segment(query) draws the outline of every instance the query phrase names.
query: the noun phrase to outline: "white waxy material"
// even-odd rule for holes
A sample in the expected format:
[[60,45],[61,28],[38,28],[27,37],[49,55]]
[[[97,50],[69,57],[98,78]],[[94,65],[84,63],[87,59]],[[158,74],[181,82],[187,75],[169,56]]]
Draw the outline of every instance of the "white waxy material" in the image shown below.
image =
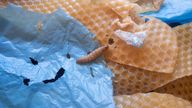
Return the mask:
[[116,36],[117,36],[128,44],[134,46],[134,47],[138,47],[139,48],[143,46],[144,42],[144,41],[147,36],[145,31],[143,32],[139,32],[133,33],[120,30],[116,30],[115,32]]

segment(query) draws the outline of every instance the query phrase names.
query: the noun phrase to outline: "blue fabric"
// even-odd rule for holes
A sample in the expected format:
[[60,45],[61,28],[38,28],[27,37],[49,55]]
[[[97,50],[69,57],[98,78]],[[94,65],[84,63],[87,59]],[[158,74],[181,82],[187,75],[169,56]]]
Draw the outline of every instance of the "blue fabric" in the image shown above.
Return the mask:
[[162,5],[160,10],[156,12],[148,12],[141,15],[147,15],[156,17],[160,19],[169,24],[173,24],[174,27],[174,24],[182,24],[190,22],[192,22],[192,0],[165,0],[163,4]]
[[[55,12],[51,14],[41,14],[28,11],[14,5],[9,5],[5,8],[1,8],[0,11],[0,108],[114,108],[112,88],[112,71],[106,67],[104,61],[101,57],[95,62],[83,65],[76,64],[76,59],[87,54],[90,51],[99,46],[98,42],[93,41],[94,35],[84,26],[79,22],[70,16],[66,14],[63,10],[59,9]],[[54,82],[45,84],[41,81],[54,78],[57,72],[61,67],[65,69],[65,72],[63,76]],[[37,25],[39,21],[42,21],[43,26],[42,31],[39,31]],[[33,58],[38,61],[38,65],[33,65],[29,57]],[[30,79],[29,86],[23,84],[23,80],[27,78]],[[68,52],[71,57],[70,59],[65,56]]]

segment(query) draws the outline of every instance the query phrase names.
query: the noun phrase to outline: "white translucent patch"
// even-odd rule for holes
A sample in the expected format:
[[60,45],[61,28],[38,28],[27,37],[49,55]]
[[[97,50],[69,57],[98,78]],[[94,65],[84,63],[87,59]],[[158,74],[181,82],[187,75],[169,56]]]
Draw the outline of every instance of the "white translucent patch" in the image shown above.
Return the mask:
[[134,46],[134,47],[138,47],[139,48],[143,46],[145,38],[147,37],[146,31],[142,32],[139,32],[133,33],[120,30],[116,30],[115,32],[116,36],[117,36],[128,44]]

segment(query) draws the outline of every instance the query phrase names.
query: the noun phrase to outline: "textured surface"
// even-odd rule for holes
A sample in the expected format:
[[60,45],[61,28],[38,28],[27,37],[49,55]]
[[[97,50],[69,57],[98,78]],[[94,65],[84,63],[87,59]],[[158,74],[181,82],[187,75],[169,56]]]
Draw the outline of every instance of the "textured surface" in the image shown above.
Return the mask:
[[[191,34],[185,32],[187,29],[188,31],[190,27],[187,28],[183,27],[175,29],[178,31],[185,34],[184,37],[181,33],[178,37],[179,53],[179,57],[175,74],[171,75],[167,75],[159,73],[155,73],[140,69],[136,69],[136,68],[112,63],[112,68],[118,68],[115,70],[119,70],[121,71],[114,71],[115,74],[119,73],[118,74],[114,81],[119,83],[117,84],[118,86],[119,87],[115,86],[115,89],[118,89],[116,93],[124,94],[128,94],[132,93],[137,92],[149,91],[159,86],[161,86],[167,83],[176,78],[182,77],[186,75],[191,75],[191,69],[192,65],[191,63],[192,59],[191,54],[192,56],[191,47],[192,47],[191,43],[192,37],[190,37]],[[41,0],[41,2],[37,1],[27,0],[29,1],[22,0],[16,1],[18,0],[8,0],[10,1],[23,6],[28,9],[39,12],[42,12],[49,13],[55,10],[60,6],[61,7],[79,20],[88,27],[88,28],[99,36],[99,40],[103,40],[105,41],[101,43],[104,44],[108,42],[109,41],[106,40],[111,39],[112,28],[114,28],[110,25],[113,20],[120,17],[118,13],[113,10],[109,9],[102,9],[102,5],[99,7],[91,5],[90,8],[87,7],[71,1],[72,0]],[[124,11],[128,9],[129,8],[122,8],[117,11],[126,15],[126,12],[122,12]],[[123,68],[131,68],[127,70],[123,69]],[[97,10],[103,10],[105,11],[96,11]],[[124,73],[121,76],[120,73]],[[96,12],[94,14],[93,11],[95,11]],[[123,71],[120,70],[121,68]],[[114,66],[117,65],[119,66]],[[128,73],[126,72],[129,71]],[[136,87],[137,89],[134,88]]]
[[167,94],[151,93],[144,94],[140,93],[136,94],[128,96],[129,95],[116,96],[114,97],[116,104],[116,108],[192,108],[192,107],[191,103],[183,99],[176,97],[172,95]]
[[136,3],[142,7],[142,11],[141,12],[151,11],[155,11],[159,10],[161,5],[164,1],[165,0],[138,0]]
[[143,9],[138,5],[135,3],[131,3],[127,0],[111,0],[113,1],[109,2],[108,6],[118,15],[119,15],[120,18],[124,18],[128,16],[130,16],[130,11],[134,10],[138,13]]
[[[120,16],[125,16],[129,14],[128,11],[128,9],[130,9],[133,7],[131,6],[135,6],[133,8],[135,8],[136,8],[137,12],[140,12],[138,13],[143,12],[152,11],[156,11],[160,9],[160,7],[164,1],[165,0],[115,0],[113,3],[113,1],[110,3],[116,10],[118,12],[122,15]],[[132,5],[129,4],[132,3]],[[136,6],[137,5],[139,6]]]
[[[180,76],[185,73],[189,75],[191,74],[192,70],[192,23],[188,24],[187,24],[179,26],[175,28],[174,28],[178,33],[179,35],[178,40],[180,40],[179,43],[180,51],[179,55],[180,57],[178,62],[181,64],[177,67],[178,72],[179,71],[181,72],[176,74],[178,75],[176,76]],[[177,80],[166,85],[154,91],[160,92],[173,94],[177,96],[182,97],[182,98],[190,100],[192,103],[192,76],[188,76],[190,77],[185,77]]]
[[191,102],[192,104],[192,76],[188,76],[190,77],[185,77],[178,79],[177,80],[170,83],[162,87],[155,90],[153,91],[155,92],[162,93],[166,93],[171,94],[178,97],[185,99]]
[[130,94],[142,92],[148,92],[161,86],[165,84],[174,78],[172,77],[174,76],[170,75],[164,74],[152,72],[146,70],[140,69],[134,67],[117,64],[117,63],[109,61],[108,63],[109,69],[110,67],[115,75],[115,76],[113,80],[114,92],[115,95]]
[[[146,31],[147,35],[145,39],[144,44],[141,48],[137,48],[126,44],[126,42],[125,42],[113,35],[112,37],[115,41],[113,45],[112,44],[110,48],[109,53],[106,54],[106,58],[112,61],[122,64],[133,66],[138,68],[142,68],[146,70],[162,72],[167,73],[171,73],[175,67],[178,49],[177,51],[177,39],[176,35],[169,26],[165,24],[159,20],[151,18],[147,23],[138,26],[134,32],[139,32]],[[126,31],[127,31],[131,29],[127,29]]]
[[178,40],[179,53],[178,56],[177,65],[175,71],[175,75],[178,76],[188,75],[188,76],[192,74],[192,23],[189,23],[187,24],[175,27],[174,30],[177,32],[178,36],[177,40]]
[[156,73],[145,70],[139,69],[133,67],[122,65],[109,61],[108,64],[110,68],[112,68],[113,71],[115,75],[114,82],[114,90],[116,95],[123,94],[130,94],[140,92],[147,92],[153,90],[166,84],[178,78],[180,78],[186,76],[190,76],[192,73],[192,27],[192,23],[190,24],[183,25],[175,28],[174,29],[178,34],[177,36],[179,52],[178,55],[177,63],[174,74],[168,74],[170,75],[160,73]]
[[[168,26],[162,22],[158,21],[159,20],[151,21],[145,25],[150,26],[150,30],[146,28],[141,25],[141,27],[136,27],[132,32],[141,30],[145,30],[149,31],[149,38],[146,39],[146,43],[144,47],[140,49],[128,46],[115,36],[111,34],[113,34],[113,30],[117,28],[112,25],[112,22],[120,16],[116,13],[126,13],[125,10],[130,10],[134,8],[138,9],[138,5],[134,4],[129,5],[126,2],[124,8],[119,8],[118,12],[114,12],[114,10],[110,8],[103,3],[99,4],[99,5],[90,3],[92,4],[87,5],[78,3],[71,0],[52,0],[48,1],[44,0],[40,1],[36,1],[28,0],[30,1],[19,0],[21,1],[14,0],[10,0],[10,1],[23,6],[23,7],[34,11],[41,12],[49,13],[55,10],[59,7],[63,8],[65,10],[84,24],[93,32],[97,34],[97,38],[103,45],[107,44],[109,39],[114,38],[114,43],[116,44],[110,46],[108,51],[106,52],[105,56],[108,59],[116,61],[116,62],[141,68],[146,69],[151,71],[155,71],[168,73],[172,72],[175,64],[175,58],[177,54],[176,41],[174,34]],[[135,19],[135,18],[139,19],[132,10],[130,13],[131,18]],[[114,7],[116,7],[114,1],[111,1]],[[112,51],[114,55],[110,55]],[[121,6],[125,3],[120,3]],[[123,18],[126,17],[125,14],[124,14]],[[128,27],[127,30],[131,30]],[[156,56],[160,56],[161,54],[161,58]],[[119,5],[119,3],[116,4]],[[115,1],[118,2],[120,1]],[[117,8],[118,10],[118,5]],[[119,46],[114,46],[117,45]]]

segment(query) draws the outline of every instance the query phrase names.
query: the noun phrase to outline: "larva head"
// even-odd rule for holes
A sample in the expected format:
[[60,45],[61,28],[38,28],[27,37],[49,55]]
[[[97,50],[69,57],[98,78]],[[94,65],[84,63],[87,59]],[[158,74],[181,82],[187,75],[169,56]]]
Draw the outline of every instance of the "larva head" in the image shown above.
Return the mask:
[[108,45],[106,45],[102,47],[105,49],[108,49]]

